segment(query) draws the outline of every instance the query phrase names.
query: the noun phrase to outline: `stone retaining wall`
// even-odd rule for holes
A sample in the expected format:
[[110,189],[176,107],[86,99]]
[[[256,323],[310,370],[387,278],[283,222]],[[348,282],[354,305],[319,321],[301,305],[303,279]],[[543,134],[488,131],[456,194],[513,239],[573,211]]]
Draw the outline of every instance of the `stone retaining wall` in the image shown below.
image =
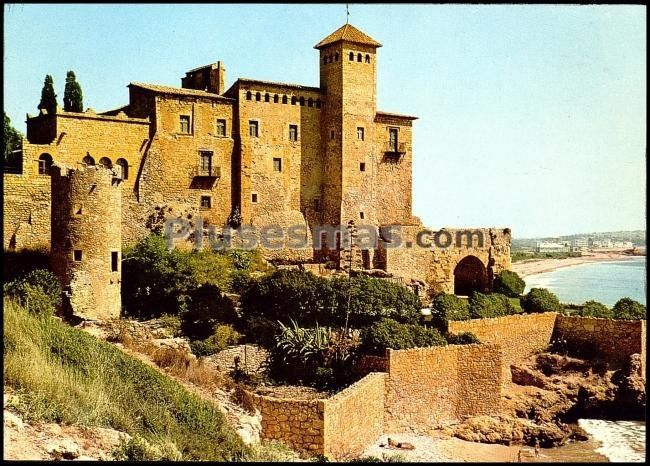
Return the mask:
[[570,354],[578,356],[585,352],[594,352],[601,358],[616,366],[622,365],[628,362],[630,355],[637,353],[641,354],[643,374],[645,379],[645,366],[646,322],[642,320],[616,320],[597,318],[588,318],[558,315],[556,322],[555,329],[553,333],[553,339],[567,340],[567,348]]
[[385,431],[390,432],[407,432],[426,435],[436,428],[467,416],[496,414],[499,410],[501,390],[501,355],[498,346],[493,344],[475,344],[473,345],[455,345],[394,351],[387,350],[389,376],[386,382],[385,418]]
[[510,365],[521,361],[536,353],[543,351],[549,346],[555,325],[557,313],[540,313],[536,314],[515,315],[495,318],[475,319],[464,321],[450,321],[448,327],[449,332],[454,333],[470,332],[476,335],[482,343],[490,343],[499,345],[502,355],[502,382],[507,385],[511,380]]

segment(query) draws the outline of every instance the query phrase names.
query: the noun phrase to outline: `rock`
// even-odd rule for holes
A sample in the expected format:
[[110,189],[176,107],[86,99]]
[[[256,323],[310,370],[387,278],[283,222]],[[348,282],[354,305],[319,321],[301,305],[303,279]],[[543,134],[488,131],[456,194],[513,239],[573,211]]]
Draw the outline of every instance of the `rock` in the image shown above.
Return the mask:
[[530,386],[535,386],[541,388],[546,388],[547,384],[544,375],[527,367],[523,367],[511,365],[512,382],[519,385]]
[[54,459],[63,459],[70,460],[78,458],[80,454],[80,449],[78,445],[73,441],[68,439],[62,439],[54,443],[48,444],[45,449]]
[[24,424],[21,418],[15,414],[9,411],[4,410],[4,425],[9,427],[13,427],[19,430],[24,429]]

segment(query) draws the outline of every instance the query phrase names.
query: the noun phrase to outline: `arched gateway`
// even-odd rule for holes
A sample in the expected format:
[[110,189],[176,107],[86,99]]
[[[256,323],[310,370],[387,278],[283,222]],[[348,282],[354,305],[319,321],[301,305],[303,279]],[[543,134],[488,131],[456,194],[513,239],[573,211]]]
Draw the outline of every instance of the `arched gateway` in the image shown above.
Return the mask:
[[485,292],[489,285],[488,274],[485,266],[481,260],[474,256],[470,255],[462,259],[457,265],[454,270],[454,294],[459,295],[468,296],[474,291]]

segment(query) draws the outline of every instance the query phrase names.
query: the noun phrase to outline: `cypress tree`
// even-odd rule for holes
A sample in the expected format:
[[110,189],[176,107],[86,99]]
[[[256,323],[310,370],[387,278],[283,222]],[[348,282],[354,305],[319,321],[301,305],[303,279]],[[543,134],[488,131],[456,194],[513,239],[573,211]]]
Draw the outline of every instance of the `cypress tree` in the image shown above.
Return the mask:
[[64,111],[79,112],[83,112],[83,97],[81,87],[76,80],[76,77],[73,71],[68,71],[66,79],[66,82],[64,94]]
[[55,94],[53,84],[53,80],[50,75],[46,75],[42,92],[41,96],[41,100],[38,106],[38,109],[45,109],[48,114],[55,114],[57,105],[56,99],[57,95]]

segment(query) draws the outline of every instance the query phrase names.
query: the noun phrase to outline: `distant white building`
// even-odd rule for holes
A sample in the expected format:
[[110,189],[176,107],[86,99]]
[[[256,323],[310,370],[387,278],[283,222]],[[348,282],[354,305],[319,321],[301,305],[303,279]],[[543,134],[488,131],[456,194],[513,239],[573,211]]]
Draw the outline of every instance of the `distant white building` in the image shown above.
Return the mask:
[[556,242],[542,241],[538,241],[536,247],[536,252],[569,252],[570,246],[565,242]]
[[574,251],[580,251],[587,250],[589,247],[589,243],[590,239],[586,238],[576,238],[572,240],[571,245],[571,250]]

